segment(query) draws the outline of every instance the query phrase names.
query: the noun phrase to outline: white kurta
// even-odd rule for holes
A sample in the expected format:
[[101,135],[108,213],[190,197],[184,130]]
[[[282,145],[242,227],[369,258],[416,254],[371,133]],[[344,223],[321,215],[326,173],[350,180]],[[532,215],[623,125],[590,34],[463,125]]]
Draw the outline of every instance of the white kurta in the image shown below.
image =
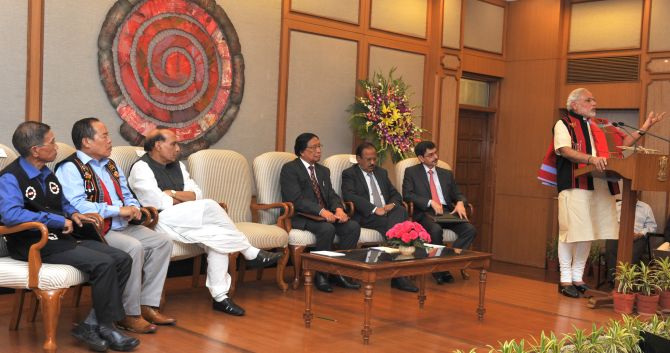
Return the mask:
[[[562,190],[558,196],[558,206],[559,242],[570,242],[589,241],[601,239],[618,239],[619,228],[618,224],[615,197],[611,195],[606,181],[599,178],[594,178],[594,190],[572,189]],[[558,121],[554,127],[554,146],[556,154],[560,155],[558,150],[563,147],[573,147],[571,138],[568,131],[563,122]],[[595,145],[589,129],[589,134],[591,141],[591,147]],[[595,146],[591,155],[596,156]]]
[[[208,265],[207,286],[216,301],[224,300],[230,286],[230,277],[227,272],[228,260],[228,253],[240,251],[248,260],[257,257],[258,249],[252,247],[244,234],[239,231],[224,209],[216,201],[209,199],[202,199],[202,191],[190,177],[183,163],[179,162],[184,181],[184,191],[195,192],[196,200],[177,204],[173,204],[173,199],[162,191],[158,186],[152,170],[146,162],[138,161],[133,167],[128,177],[128,182],[142,205],[155,207],[160,211],[157,228],[172,236],[174,240],[186,243],[202,244],[208,254]],[[224,273],[226,278],[221,278]]]

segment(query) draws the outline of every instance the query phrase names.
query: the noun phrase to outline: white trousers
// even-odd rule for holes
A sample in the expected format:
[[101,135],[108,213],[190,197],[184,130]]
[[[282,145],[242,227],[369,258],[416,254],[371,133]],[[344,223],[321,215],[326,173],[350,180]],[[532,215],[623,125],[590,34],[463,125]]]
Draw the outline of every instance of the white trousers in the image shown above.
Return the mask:
[[[207,199],[187,202],[167,209],[160,213],[158,226],[163,229],[176,240],[185,243],[195,243],[201,245],[206,250],[208,263],[206,285],[215,301],[221,301],[226,298],[231,284],[231,277],[228,273],[228,253],[239,252],[248,260],[255,259],[260,249],[251,246],[245,235],[239,231],[224,209],[219,206],[215,201]],[[190,218],[190,222],[182,222],[186,218]]]
[[579,283],[583,282],[583,275],[585,267],[589,254],[592,241],[570,242],[570,243],[559,241],[558,244],[558,255],[560,271],[560,283]]

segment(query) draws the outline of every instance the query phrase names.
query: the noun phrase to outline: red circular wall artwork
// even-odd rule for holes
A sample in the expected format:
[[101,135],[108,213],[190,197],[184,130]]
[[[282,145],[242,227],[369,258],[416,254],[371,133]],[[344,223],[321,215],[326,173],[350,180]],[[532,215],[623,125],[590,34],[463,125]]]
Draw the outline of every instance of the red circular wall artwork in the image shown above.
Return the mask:
[[134,145],[141,144],[146,134],[158,126],[164,126],[174,131],[182,147],[182,157],[208,147],[220,139],[228,129],[237,114],[243,96],[244,78],[244,64],[239,41],[235,29],[224,11],[214,0],[118,0],[108,13],[98,38],[98,59],[101,81],[108,98],[123,122],[120,132],[127,141]]

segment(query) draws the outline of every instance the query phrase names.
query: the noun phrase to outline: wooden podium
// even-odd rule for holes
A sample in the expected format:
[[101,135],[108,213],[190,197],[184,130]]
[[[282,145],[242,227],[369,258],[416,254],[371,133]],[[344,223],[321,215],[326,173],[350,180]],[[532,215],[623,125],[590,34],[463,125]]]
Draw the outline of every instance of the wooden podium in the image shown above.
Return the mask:
[[[590,173],[594,177],[612,180],[623,179],[623,184],[620,223],[617,262],[630,262],[632,258],[635,212],[637,200],[637,191],[670,191],[670,184],[668,180],[670,172],[670,162],[667,155],[641,154],[635,153],[624,159],[608,159],[606,171],[598,172],[592,165],[576,170],[575,177]],[[595,308],[612,303],[610,293],[599,292],[604,296],[595,296],[589,299],[588,307]]]

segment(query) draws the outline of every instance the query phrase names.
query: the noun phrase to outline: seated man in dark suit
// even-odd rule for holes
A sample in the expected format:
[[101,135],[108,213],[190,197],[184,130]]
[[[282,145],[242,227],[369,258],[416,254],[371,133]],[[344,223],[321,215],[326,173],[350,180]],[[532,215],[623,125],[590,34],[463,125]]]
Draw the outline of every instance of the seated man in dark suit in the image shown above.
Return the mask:
[[[448,212],[456,215],[462,219],[467,219],[465,205],[467,201],[464,195],[458,190],[452,171],[437,167],[438,157],[437,149],[434,143],[430,141],[422,141],[415,146],[415,154],[421,163],[406,169],[403,181],[403,194],[405,201],[414,203],[413,219],[422,225],[431,236],[431,244],[443,244],[443,227],[451,230],[459,237],[453,244],[453,248],[468,249],[476,236],[476,231],[473,225],[468,222],[437,224],[433,217]],[[432,273],[438,284],[454,282],[453,276],[448,272]]]
[[[339,249],[352,249],[356,247],[360,234],[360,226],[356,221],[350,220],[345,212],[343,203],[332,187],[329,169],[317,163],[320,159],[322,146],[318,137],[311,133],[303,133],[296,138],[294,152],[299,158],[285,164],[282,168],[280,176],[281,191],[283,201],[293,202],[296,215],[290,220],[293,228],[311,231],[316,237],[316,250],[331,250],[336,233],[340,238]],[[315,273],[314,284],[317,289],[327,292],[332,292],[332,288],[327,279],[322,273]],[[358,289],[360,285],[343,276],[331,276],[336,284],[345,288]]]
[[[352,218],[364,227],[376,230],[385,236],[387,231],[396,224],[408,220],[408,214],[402,203],[402,197],[392,184],[385,169],[377,166],[377,152],[374,145],[368,142],[363,142],[356,148],[356,156],[357,164],[347,169],[342,172],[342,193],[343,199],[354,203],[355,212]],[[417,292],[418,288],[406,277],[392,278],[391,286],[406,291]]]
[[[79,213],[63,195],[61,183],[45,164],[55,160],[58,151],[54,135],[49,126],[41,122],[22,122],[13,133],[12,143],[21,156],[0,172],[0,219],[5,226],[12,226],[26,222],[41,222],[49,229],[48,243],[40,250],[41,260],[47,264],[63,264],[73,266],[87,275],[91,288],[93,308],[83,322],[75,326],[71,333],[74,337],[88,345],[91,350],[105,351],[109,348],[120,351],[130,351],[140,344],[138,339],[125,335],[116,329],[113,323],[125,316],[122,300],[122,294],[130,274],[132,259],[127,253],[95,240],[77,240],[73,235],[75,225],[82,226],[82,221],[102,224],[102,219],[94,215]],[[6,237],[7,245],[11,258],[27,262],[30,247],[41,239],[40,232],[29,230]]]

